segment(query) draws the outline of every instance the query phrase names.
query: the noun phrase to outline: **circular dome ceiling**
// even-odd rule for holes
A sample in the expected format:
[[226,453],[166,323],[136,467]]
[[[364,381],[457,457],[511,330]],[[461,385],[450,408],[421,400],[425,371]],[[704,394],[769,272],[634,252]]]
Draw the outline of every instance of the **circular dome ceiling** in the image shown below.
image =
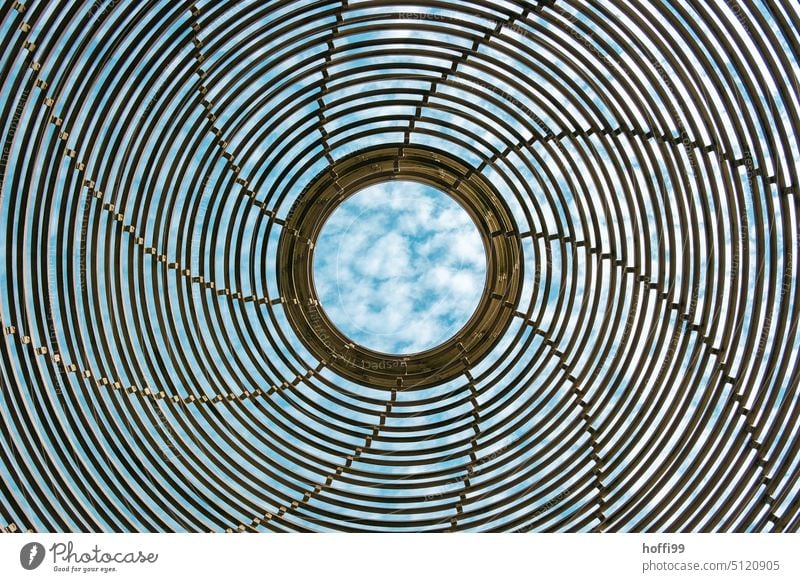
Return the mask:
[[[0,526],[11,531],[795,531],[800,530],[800,404],[798,400],[798,52],[798,8],[792,3],[625,1],[435,1],[119,2],[8,2],[0,13],[3,150],[0,171],[0,424],[4,441],[0,456]],[[406,180],[437,188],[461,204],[480,232],[487,268],[478,306],[464,328],[428,350],[395,356],[371,350],[339,331],[320,307],[312,269],[315,246],[326,219],[349,197],[371,185]]]

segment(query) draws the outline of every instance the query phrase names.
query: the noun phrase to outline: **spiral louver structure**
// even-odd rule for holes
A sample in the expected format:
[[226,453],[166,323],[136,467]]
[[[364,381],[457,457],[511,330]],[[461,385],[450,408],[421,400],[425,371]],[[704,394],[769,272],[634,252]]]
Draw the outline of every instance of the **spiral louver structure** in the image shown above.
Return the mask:
[[[408,0],[53,2],[6,2],[0,14],[0,139],[3,145],[0,173],[0,525],[7,531],[362,531],[797,531],[800,527],[800,393],[798,389],[798,226],[800,9],[795,1]],[[312,267],[320,231],[331,213],[359,189],[398,180],[424,183],[451,196],[473,219],[486,254],[486,286],[470,321],[446,342],[416,354],[381,354],[339,331],[319,302]]]

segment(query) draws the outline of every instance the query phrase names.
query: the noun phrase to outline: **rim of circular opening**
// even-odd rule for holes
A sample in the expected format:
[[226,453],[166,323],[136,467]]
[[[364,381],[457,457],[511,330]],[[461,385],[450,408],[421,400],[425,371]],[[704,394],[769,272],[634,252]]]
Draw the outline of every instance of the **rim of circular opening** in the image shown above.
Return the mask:
[[[513,215],[503,199],[489,181],[468,165],[444,152],[427,146],[383,145],[356,152],[338,161],[317,176],[294,202],[285,220],[278,245],[277,264],[279,293],[289,322],[303,344],[320,363],[347,379],[366,386],[396,389],[420,389],[442,384],[468,372],[471,367],[488,355],[511,324],[522,293],[523,274],[522,249]],[[313,250],[324,225],[345,199],[374,184],[400,180],[419,182],[441,191],[457,201],[472,219],[484,244],[486,262],[485,285],[477,305],[468,321],[448,339],[431,348],[411,354],[389,354],[374,350],[355,342],[335,326],[322,308],[313,283]]]

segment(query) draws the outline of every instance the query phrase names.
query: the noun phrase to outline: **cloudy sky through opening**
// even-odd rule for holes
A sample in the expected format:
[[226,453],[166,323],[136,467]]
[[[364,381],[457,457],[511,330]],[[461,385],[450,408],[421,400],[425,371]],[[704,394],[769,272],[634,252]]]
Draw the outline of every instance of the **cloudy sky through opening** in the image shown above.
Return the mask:
[[434,347],[453,335],[466,324],[476,308],[485,283],[486,264],[484,247],[474,222],[457,202],[439,190],[414,182],[399,181],[379,184],[361,190],[343,203],[324,226],[315,250],[314,267],[315,284],[323,307],[334,324],[349,337],[368,348],[385,353],[413,353]]

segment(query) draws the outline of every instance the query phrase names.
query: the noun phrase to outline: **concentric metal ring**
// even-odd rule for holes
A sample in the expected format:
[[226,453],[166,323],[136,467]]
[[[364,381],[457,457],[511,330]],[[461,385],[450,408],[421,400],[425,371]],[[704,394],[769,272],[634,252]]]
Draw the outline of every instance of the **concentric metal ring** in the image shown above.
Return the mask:
[[[796,2],[523,0],[309,0],[168,2],[6,2],[0,10],[0,144],[0,528],[39,531],[797,531],[800,527],[799,212],[800,16]],[[519,250],[521,290],[509,281],[508,304],[488,303],[504,322],[451,369],[438,362],[399,387],[397,374],[353,374],[318,344],[293,302],[311,298],[305,270],[285,282],[276,267],[294,256],[292,228],[309,228],[316,220],[293,223],[292,207],[340,166],[379,149],[440,153],[452,192],[491,191],[511,218],[491,241]],[[515,250],[493,261],[498,272],[514,273]]]
[[[294,330],[316,357],[342,377],[365,385],[395,389],[420,389],[443,384],[462,375],[491,352],[511,323],[520,297],[522,285],[521,246],[513,217],[493,188],[482,176],[442,151],[401,145],[394,147],[383,146],[360,151],[333,165],[300,196],[290,211],[282,232],[277,254],[278,288]],[[466,325],[454,336],[440,345],[420,353],[404,355],[381,354],[355,343],[333,325],[321,307],[313,283],[313,253],[319,233],[329,217],[346,198],[362,189],[389,180],[409,180],[421,182],[447,193],[462,205],[478,227],[487,255],[487,283],[477,309]]]

